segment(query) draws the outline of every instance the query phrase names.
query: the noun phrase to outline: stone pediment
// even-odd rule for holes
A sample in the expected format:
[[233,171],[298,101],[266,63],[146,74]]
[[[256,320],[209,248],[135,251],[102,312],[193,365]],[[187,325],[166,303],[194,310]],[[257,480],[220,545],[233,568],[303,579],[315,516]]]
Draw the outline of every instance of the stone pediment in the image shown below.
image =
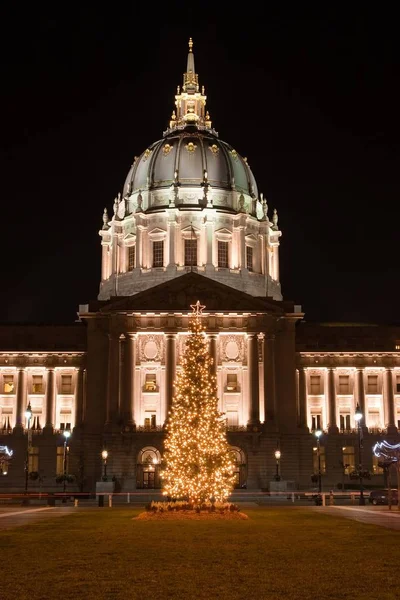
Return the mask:
[[284,314],[285,310],[282,303],[269,298],[255,297],[237,290],[194,272],[190,272],[154,287],[138,293],[132,296],[114,297],[107,301],[99,303],[98,310],[103,313],[133,311],[140,311],[185,312],[190,310],[190,304],[195,304],[198,299],[206,307],[205,311],[232,312],[265,312],[277,314]]

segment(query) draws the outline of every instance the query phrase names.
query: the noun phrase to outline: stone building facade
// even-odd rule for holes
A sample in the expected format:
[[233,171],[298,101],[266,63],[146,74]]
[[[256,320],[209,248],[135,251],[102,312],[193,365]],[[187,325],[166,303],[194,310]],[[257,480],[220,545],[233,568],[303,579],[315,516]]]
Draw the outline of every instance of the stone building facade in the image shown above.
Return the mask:
[[[56,476],[66,470],[74,476],[74,490],[93,491],[102,474],[101,449],[108,449],[108,473],[121,491],[161,487],[159,473],[163,452],[164,426],[173,400],[175,376],[180,367],[192,305],[198,300],[205,306],[203,317],[218,384],[219,405],[226,421],[228,439],[237,464],[237,487],[268,489],[276,473],[275,449],[281,450],[280,476],[295,489],[308,489],[318,468],[315,429],[323,431],[319,447],[324,487],[330,488],[349,483],[350,473],[358,468],[360,435],[363,442],[363,465],[371,474],[370,484],[383,484],[382,471],[371,451],[377,440],[399,441],[400,411],[400,328],[345,324],[307,324],[300,306],[283,299],[279,274],[279,248],[281,235],[276,208],[271,213],[246,160],[212,128],[204,88],[200,89],[190,40],[186,72],[175,96],[175,108],[164,136],[136,157],[121,191],[114,200],[112,218],[105,208],[100,233],[102,259],[99,298],[79,308],[79,322],[68,327],[26,326],[0,326],[0,442],[15,452],[7,472],[0,479],[1,489],[24,490],[26,472],[38,475],[29,482],[29,489],[57,489]],[[357,403],[364,416],[359,430],[354,418]],[[33,412],[28,422],[24,416],[28,404]],[[67,445],[64,431],[72,432]]]

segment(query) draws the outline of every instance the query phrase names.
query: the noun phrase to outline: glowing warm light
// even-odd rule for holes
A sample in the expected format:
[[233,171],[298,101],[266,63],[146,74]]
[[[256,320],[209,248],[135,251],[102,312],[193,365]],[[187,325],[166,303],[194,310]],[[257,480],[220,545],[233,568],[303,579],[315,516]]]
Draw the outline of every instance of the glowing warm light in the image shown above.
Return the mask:
[[315,435],[318,439],[322,436],[323,432],[321,430],[317,430],[316,432],[315,430]]
[[276,450],[275,453],[275,457],[278,461],[281,457],[281,452],[280,450]]
[[30,420],[32,416],[32,411],[30,401],[25,412],[25,416],[27,420]]
[[363,413],[362,413],[360,408],[358,404],[357,403],[356,410],[354,417],[355,421],[360,422],[363,417]]
[[107,450],[103,450],[101,454],[101,455],[104,461],[105,460],[108,458],[108,452]]
[[216,378],[210,371],[212,360],[208,352],[208,345],[201,319],[203,307],[199,301],[191,307],[194,311],[189,322],[189,334],[182,361],[182,369],[177,376],[175,390],[165,442],[164,467],[161,474],[164,489],[163,494],[175,499],[186,498],[191,502],[198,503],[209,501],[225,501],[232,491],[235,481],[234,464],[226,437],[225,421],[222,414],[218,409]]
[[71,432],[69,430],[65,430],[63,433],[64,437],[67,439],[71,436]]

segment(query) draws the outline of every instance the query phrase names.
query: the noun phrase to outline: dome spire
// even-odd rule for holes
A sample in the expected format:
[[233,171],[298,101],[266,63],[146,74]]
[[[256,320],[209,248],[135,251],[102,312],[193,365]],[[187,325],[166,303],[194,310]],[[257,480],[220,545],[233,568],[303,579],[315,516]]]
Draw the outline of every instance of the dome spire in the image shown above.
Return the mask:
[[211,120],[208,111],[205,110],[206,100],[205,90],[203,85],[200,93],[199,89],[198,76],[195,71],[195,66],[193,50],[193,40],[189,37],[189,48],[186,71],[183,75],[183,84],[182,89],[178,85],[175,101],[176,110],[173,111],[169,126],[169,131],[191,125],[206,129],[211,129]]

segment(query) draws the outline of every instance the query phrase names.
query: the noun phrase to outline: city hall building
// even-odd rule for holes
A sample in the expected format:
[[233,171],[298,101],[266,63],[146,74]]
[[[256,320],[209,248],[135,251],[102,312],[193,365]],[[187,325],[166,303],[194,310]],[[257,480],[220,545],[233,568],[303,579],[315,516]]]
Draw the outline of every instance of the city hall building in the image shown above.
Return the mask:
[[[69,326],[4,325],[0,327],[0,444],[14,451],[10,463],[1,463],[0,490],[23,491],[29,481],[29,491],[61,489],[56,477],[65,473],[75,476],[68,489],[93,492],[103,473],[102,449],[108,450],[107,473],[118,491],[159,488],[166,420],[173,401],[175,378],[181,364],[192,305],[198,300],[204,305],[203,319],[218,386],[219,407],[226,420],[227,437],[236,461],[237,488],[269,489],[277,473],[291,489],[307,489],[314,485],[319,455],[323,487],[328,490],[350,482],[350,474],[358,469],[361,437],[363,469],[370,471],[370,485],[383,484],[382,469],[371,449],[379,439],[400,442],[400,328],[350,324],[307,324],[300,307],[283,298],[280,283],[279,249],[282,235],[277,210],[269,208],[246,159],[218,136],[207,110],[205,90],[199,83],[190,40],[186,71],[176,93],[174,109],[164,135],[136,157],[109,214],[105,208],[99,233],[101,249],[101,278],[97,300],[79,307],[79,320]],[[354,418],[357,404],[364,416],[359,425]],[[322,430],[318,445],[315,430]],[[274,454],[280,449],[279,465]]]

